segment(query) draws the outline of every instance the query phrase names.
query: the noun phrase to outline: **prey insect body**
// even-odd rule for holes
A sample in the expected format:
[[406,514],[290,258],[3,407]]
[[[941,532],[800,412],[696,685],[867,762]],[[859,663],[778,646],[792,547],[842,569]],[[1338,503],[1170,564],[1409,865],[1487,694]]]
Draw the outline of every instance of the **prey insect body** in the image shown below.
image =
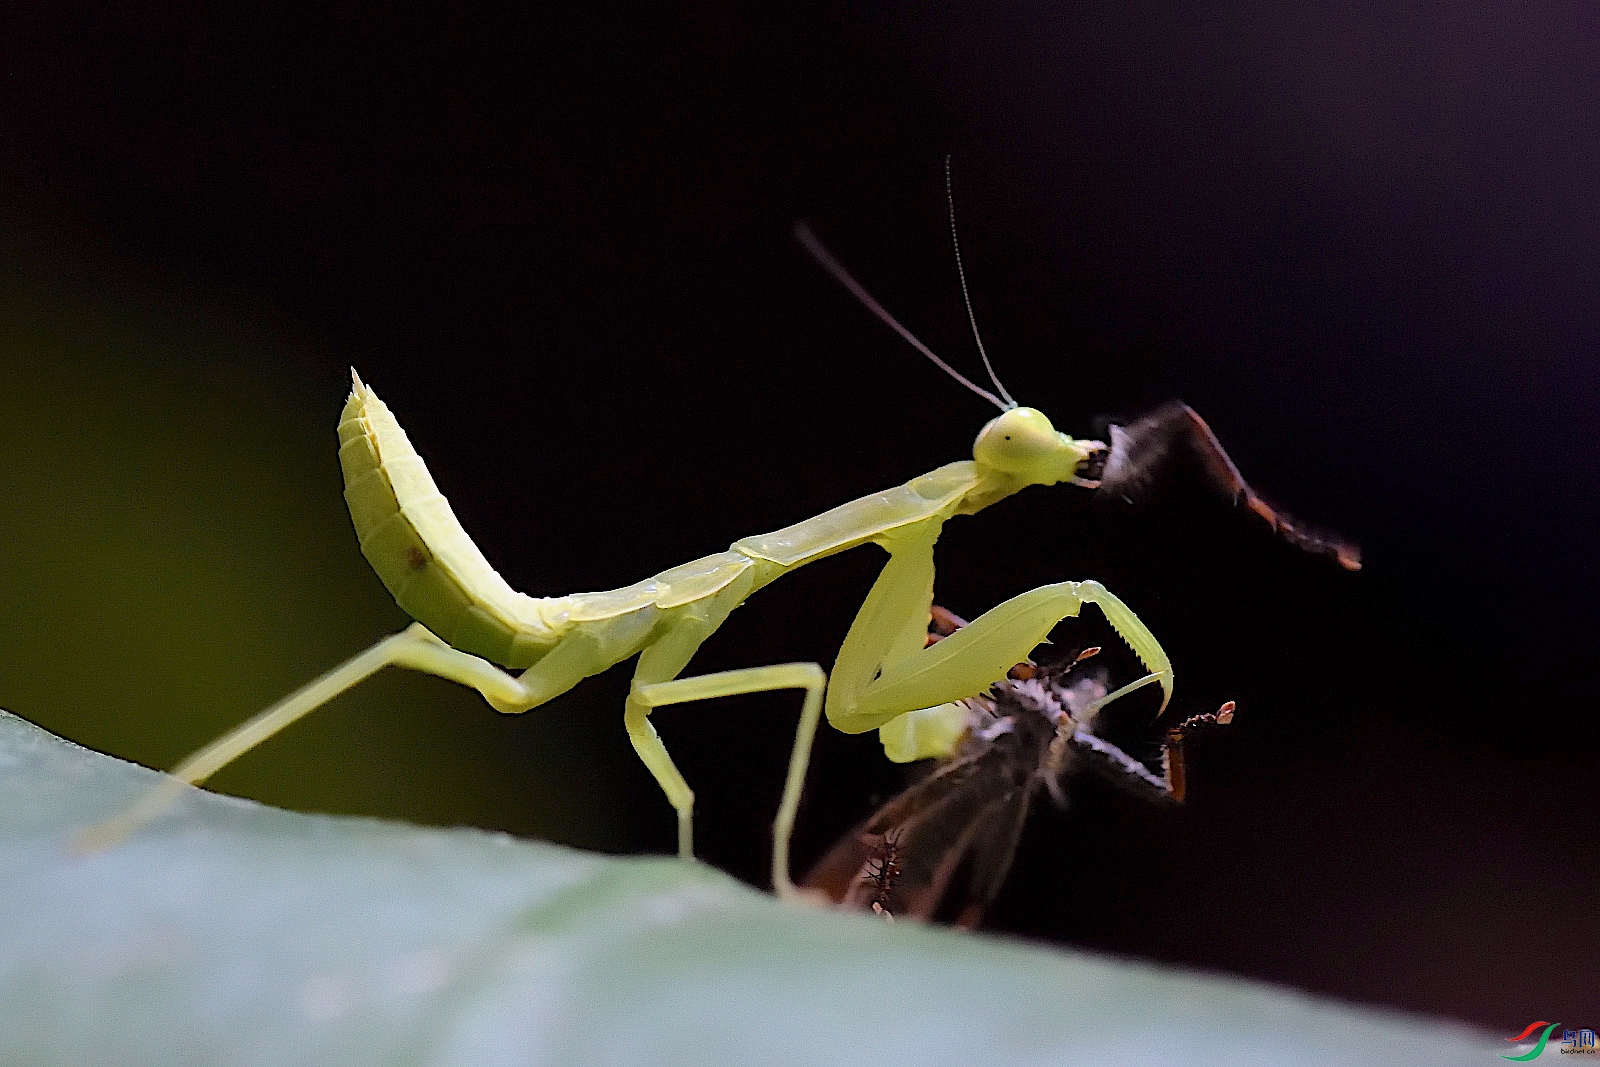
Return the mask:
[[[840,907],[923,920],[950,920],[961,926],[975,926],[1006,881],[1029,812],[1041,789],[1064,808],[1067,784],[1078,772],[1091,771],[1148,800],[1178,804],[1185,799],[1184,738],[1195,731],[1232,722],[1234,711],[1231,701],[1214,713],[1194,716],[1164,733],[1159,774],[1095,731],[1106,691],[1104,671],[1078,667],[1100,650],[1089,649],[1064,665],[1042,668],[1022,664],[984,694],[964,702],[966,724],[957,748],[925,777],[889,801],[830,850],[805,879],[805,886],[823,892]],[[884,892],[882,872],[893,856],[893,895]]]

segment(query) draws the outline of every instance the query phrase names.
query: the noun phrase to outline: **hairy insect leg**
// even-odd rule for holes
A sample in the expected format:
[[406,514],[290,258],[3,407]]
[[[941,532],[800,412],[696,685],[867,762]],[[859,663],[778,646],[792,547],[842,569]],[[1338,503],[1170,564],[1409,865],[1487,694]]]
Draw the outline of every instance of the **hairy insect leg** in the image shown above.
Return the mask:
[[1200,728],[1231,724],[1237,707],[1231,700],[1222,705],[1217,712],[1192,716],[1166,732],[1162,752],[1163,775],[1168,785],[1173,802],[1182,803],[1186,797],[1187,783],[1187,772],[1185,754],[1185,743],[1189,734]]
[[93,851],[113,845],[163,811],[188,785],[198,784],[266,740],[386,666],[400,666],[435,674],[474,688],[493,702],[513,703],[526,693],[518,681],[488,662],[450,647],[418,623],[382,640],[278,702],[185,759],[162,783],[123,813],[82,832],[74,843],[80,851]]
[[1359,546],[1338,535],[1310,527],[1268,503],[1248,485],[1209,425],[1189,405],[1173,400],[1127,426],[1110,426],[1111,444],[1099,488],[1126,496],[1140,492],[1152,479],[1157,469],[1171,461],[1175,446],[1186,448],[1198,461],[1211,483],[1245,506],[1291,544],[1303,550],[1333,558],[1347,570],[1359,570],[1362,565]]
[[[673,704],[791,688],[806,689],[806,693],[792,750],[783,795],[775,821],[772,860],[772,883],[779,896],[787,898],[799,895],[789,872],[789,848],[813,743],[821,715],[827,676],[817,663],[791,663],[735,670],[638,686],[630,700],[648,709]],[[664,762],[664,768],[678,784],[684,782],[648,721],[644,722],[653,745],[641,746],[638,735],[634,735],[637,750],[660,782],[663,779],[657,763]],[[691,824],[693,793],[683,784],[688,797],[685,805],[678,808],[680,819],[680,852],[692,858]],[[663,780],[670,799],[674,796]]]
[[1068,742],[1081,753],[1092,756],[1094,766],[1117,784],[1152,799],[1181,803],[1186,799],[1187,781],[1184,747],[1187,737],[1198,729],[1231,723],[1235,710],[1234,702],[1228,701],[1215,712],[1192,716],[1177,726],[1166,731],[1161,748],[1162,773],[1158,775],[1151,772],[1143,762],[1128,754],[1118,746],[1081,728],[1068,738]]

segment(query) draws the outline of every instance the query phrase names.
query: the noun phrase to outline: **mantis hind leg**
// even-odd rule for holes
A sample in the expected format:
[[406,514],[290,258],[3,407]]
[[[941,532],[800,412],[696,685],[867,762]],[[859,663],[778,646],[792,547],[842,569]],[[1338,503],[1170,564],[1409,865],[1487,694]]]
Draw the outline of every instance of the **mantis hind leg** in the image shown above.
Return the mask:
[[123,813],[80,833],[74,846],[81,851],[93,851],[111,846],[161,813],[189,785],[197,785],[239,757],[385,667],[399,666],[440,676],[478,690],[497,710],[522,712],[564,691],[593,670],[587,648],[557,649],[520,678],[514,678],[487,661],[452,648],[418,623],[398,633],[382,640],[253,717],[182,761],[162,783]]

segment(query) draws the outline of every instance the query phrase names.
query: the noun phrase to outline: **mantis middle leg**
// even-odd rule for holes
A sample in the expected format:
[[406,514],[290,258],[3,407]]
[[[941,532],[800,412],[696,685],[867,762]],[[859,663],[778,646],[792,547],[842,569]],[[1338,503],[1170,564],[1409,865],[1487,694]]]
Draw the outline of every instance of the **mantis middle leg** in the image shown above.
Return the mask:
[[779,811],[773,827],[772,881],[780,897],[796,893],[789,872],[789,844],[820,715],[827,676],[816,663],[787,663],[677,679],[695,653],[737,603],[743,589],[706,603],[678,620],[642,650],[625,710],[625,724],[635,749],[678,814],[679,855],[684,858],[693,858],[693,792],[667,751],[649,718],[653,709],[665,705],[790,688],[806,689]]
[[1105,704],[1146,684],[1159,683],[1164,691],[1163,709],[1171,695],[1173,674],[1169,659],[1156,639],[1132,611],[1098,582],[1066,582],[1038,587],[1001,603],[938,643],[925,645],[934,573],[933,548],[939,529],[930,525],[899,530],[883,544],[891,555],[853,623],[835,665],[826,708],[829,721],[844,732],[855,733],[877,728],[907,711],[932,708],[982,692],[1032,651],[1061,619],[1078,615],[1083,603],[1097,603],[1117,633],[1126,641],[1150,673],[1096,703]]
[[[676,790],[667,793],[678,813],[680,857],[693,858],[692,827],[693,793],[675,767],[647,718],[649,709],[670,704],[793,688],[807,690],[788,768],[783,795],[773,829],[772,878],[774,889],[781,898],[797,894],[789,872],[790,842],[815,735],[821,716],[826,675],[818,664],[799,662],[728,671],[640,686],[630,698],[629,730],[637,751],[667,790],[665,770],[676,783]],[[636,721],[643,729],[635,733]]]

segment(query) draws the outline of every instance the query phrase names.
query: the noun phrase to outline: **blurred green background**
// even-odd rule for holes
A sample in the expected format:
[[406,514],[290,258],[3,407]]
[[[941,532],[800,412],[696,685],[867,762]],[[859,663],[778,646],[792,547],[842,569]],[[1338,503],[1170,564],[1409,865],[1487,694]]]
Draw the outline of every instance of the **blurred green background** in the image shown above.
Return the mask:
[[[52,250],[6,248],[0,306],[0,518],[7,550],[0,554],[0,706],[89,747],[160,769],[407,621],[361,557],[343,501],[334,430],[346,386],[331,369],[338,361],[277,326],[156,289]],[[217,775],[213,788],[298,809],[395,816],[426,823],[491,826],[594,848],[630,847],[615,764],[632,756],[621,731],[617,686],[599,682],[567,697],[553,713],[506,718],[493,714],[476,694],[432,678],[386,672]]]

